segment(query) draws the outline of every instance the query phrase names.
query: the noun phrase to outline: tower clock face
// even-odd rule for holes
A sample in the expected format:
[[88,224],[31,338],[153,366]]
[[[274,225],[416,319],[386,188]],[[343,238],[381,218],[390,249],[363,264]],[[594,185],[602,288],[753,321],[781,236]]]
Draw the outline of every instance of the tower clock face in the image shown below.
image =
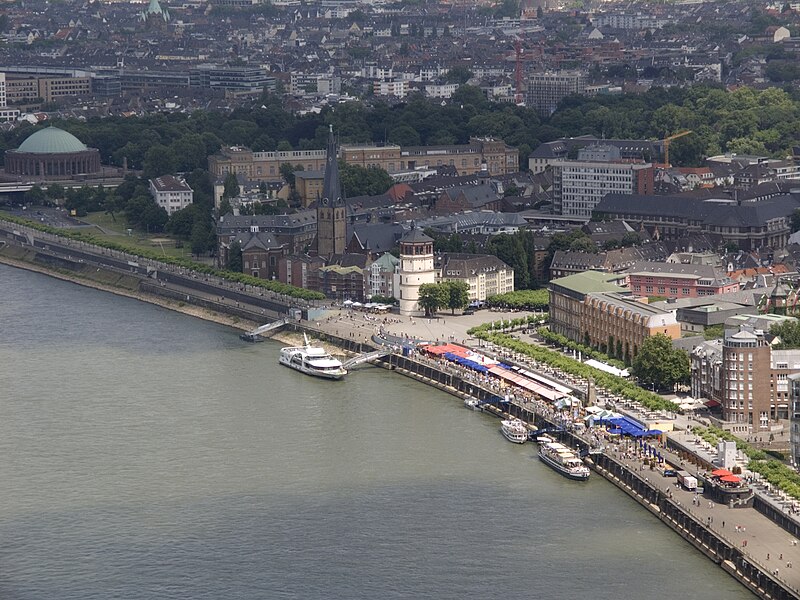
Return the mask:
[[321,201],[321,202],[323,206],[327,206],[328,204],[328,198],[323,198]]

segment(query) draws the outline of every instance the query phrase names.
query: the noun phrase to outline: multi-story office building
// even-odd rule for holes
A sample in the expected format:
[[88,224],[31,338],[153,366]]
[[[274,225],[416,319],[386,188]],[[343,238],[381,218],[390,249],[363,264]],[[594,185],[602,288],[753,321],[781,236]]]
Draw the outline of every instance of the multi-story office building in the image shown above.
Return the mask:
[[222,89],[229,93],[252,94],[259,94],[266,89],[274,90],[276,85],[276,79],[268,75],[266,70],[260,67],[249,66],[237,67],[214,65],[203,65],[191,69],[189,75],[190,86],[212,89]]
[[643,194],[652,193],[654,189],[654,169],[651,163],[622,160],[619,148],[611,145],[592,145],[584,148],[579,151],[577,160],[568,160],[554,161],[552,165],[554,174],[553,197],[554,212],[565,215],[590,218],[593,210],[606,194]]
[[400,260],[387,251],[369,266],[368,297],[380,297],[387,298],[396,297],[399,293],[399,270]]
[[402,98],[407,96],[410,88],[409,81],[401,79],[384,79],[384,80],[373,81],[373,92],[375,96],[380,96]]
[[638,163],[655,161],[663,155],[663,141],[618,139],[603,139],[588,135],[571,138],[564,138],[540,144],[529,156],[528,167],[534,174],[544,172],[556,162],[566,160],[570,154],[576,153],[582,148],[593,145],[601,144],[605,146],[613,146],[617,148],[623,161]]
[[800,207],[800,194],[792,190],[788,192],[755,200],[739,201],[728,197],[724,194],[711,192],[703,198],[693,194],[664,196],[631,194],[607,194],[596,208],[595,213],[600,218],[640,223],[652,231],[657,231],[662,240],[680,239],[688,234],[704,233],[715,239],[737,244],[741,250],[750,251],[765,247],[784,248],[791,232],[790,216],[796,208]]
[[5,73],[0,73],[0,122],[5,121],[10,121],[16,119],[19,115],[19,110],[7,108],[6,85]]
[[45,102],[57,102],[61,99],[68,97],[85,96],[91,94],[91,77],[55,77],[15,76],[7,78],[6,85],[7,101],[20,103],[33,101],[40,98]]
[[595,292],[612,291],[621,292],[625,290],[615,283],[620,279],[619,275],[594,271],[587,271],[552,280],[549,285],[549,317],[551,330],[568,338],[577,341],[583,341],[583,331],[582,318],[584,301],[589,294]]
[[556,109],[559,102],[567,96],[575,94],[582,94],[586,92],[587,74],[579,71],[558,71],[556,72],[534,73],[529,76],[525,96],[526,104],[534,108],[543,116],[549,117]]
[[577,341],[629,362],[635,358],[644,341],[654,335],[661,334],[673,339],[681,338],[681,329],[674,312],[651,306],[644,299],[617,292],[598,292],[588,294],[583,303],[582,322],[583,338]]

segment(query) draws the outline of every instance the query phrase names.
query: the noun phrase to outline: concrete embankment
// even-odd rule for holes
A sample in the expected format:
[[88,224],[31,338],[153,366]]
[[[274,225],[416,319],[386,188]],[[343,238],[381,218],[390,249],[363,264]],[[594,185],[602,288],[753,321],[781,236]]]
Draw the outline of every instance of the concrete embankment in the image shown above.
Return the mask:
[[152,289],[142,285],[142,278],[134,275],[120,273],[116,271],[54,256],[39,250],[6,244],[0,248],[0,263],[10,266],[44,274],[65,281],[149,303],[171,310],[195,317],[240,329],[249,329],[257,325],[256,319],[257,315],[253,313],[251,321],[246,315],[231,314],[226,310],[236,308],[207,305],[197,302],[186,302],[183,294],[170,296],[165,292],[153,294]]

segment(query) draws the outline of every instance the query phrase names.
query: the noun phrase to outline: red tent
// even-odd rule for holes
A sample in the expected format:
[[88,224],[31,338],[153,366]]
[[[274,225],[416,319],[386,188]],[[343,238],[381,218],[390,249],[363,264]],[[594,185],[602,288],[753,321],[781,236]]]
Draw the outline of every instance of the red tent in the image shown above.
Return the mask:
[[728,475],[720,477],[720,481],[728,483],[738,483],[740,482],[740,478],[738,476],[734,475],[730,474],[732,475]]
[[734,475],[729,470],[725,469],[718,469],[711,472],[712,476],[716,477],[720,477],[720,478]]

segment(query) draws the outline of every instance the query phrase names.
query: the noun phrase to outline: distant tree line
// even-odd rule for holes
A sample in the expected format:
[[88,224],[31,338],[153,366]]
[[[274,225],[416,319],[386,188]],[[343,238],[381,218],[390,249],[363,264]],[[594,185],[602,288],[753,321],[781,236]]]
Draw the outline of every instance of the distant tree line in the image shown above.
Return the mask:
[[[479,88],[463,85],[444,105],[415,93],[404,102],[393,106],[376,99],[367,103],[347,103],[324,109],[318,114],[297,115],[284,109],[278,96],[266,94],[249,106],[224,113],[206,111],[151,115],[135,118],[115,117],[93,117],[85,121],[53,119],[47,123],[67,129],[89,146],[99,149],[103,163],[122,166],[123,160],[149,178],[175,172],[189,172],[207,167],[207,157],[224,145],[245,145],[256,151],[325,149],[330,124],[342,143],[393,143],[407,146],[467,143],[471,136],[495,136],[520,149],[520,166],[527,169],[527,156],[542,142],[588,134],[610,138],[658,139],[688,129],[695,133],[674,141],[669,150],[675,165],[698,165],[704,157],[726,151],[784,157],[796,142],[796,132],[800,126],[800,92],[796,88],[755,90],[746,86],[730,92],[720,86],[698,85],[690,87],[654,88],[643,94],[566,97],[551,117],[542,119],[533,108],[489,101]],[[25,124],[0,134],[0,151],[16,148],[34,129]],[[462,79],[468,73],[455,69],[452,77]]]

